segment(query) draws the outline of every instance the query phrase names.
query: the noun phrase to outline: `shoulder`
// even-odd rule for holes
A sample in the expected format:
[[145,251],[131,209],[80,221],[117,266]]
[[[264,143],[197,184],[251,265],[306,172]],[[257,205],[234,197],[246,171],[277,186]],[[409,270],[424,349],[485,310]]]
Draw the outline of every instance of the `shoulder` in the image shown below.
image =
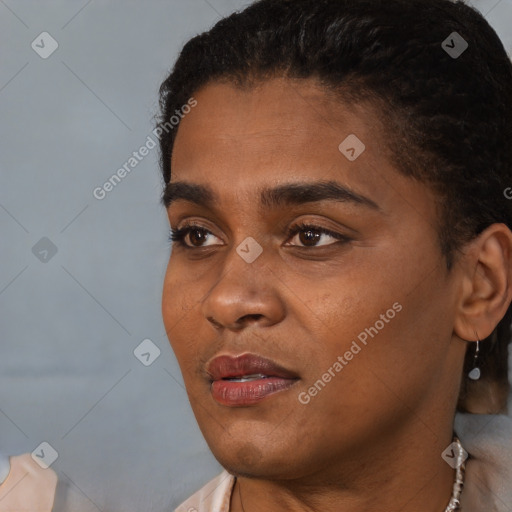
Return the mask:
[[180,505],[176,508],[175,512],[229,512],[231,496],[236,478],[225,470],[209,482]]
[[[3,481],[0,487],[0,512],[8,512],[16,510],[36,510],[42,512],[50,512],[52,509],[57,481],[57,474],[45,463],[43,450],[41,450],[42,456],[37,453],[33,456],[29,453],[9,457],[9,463],[3,469]],[[36,457],[42,458],[40,462]]]

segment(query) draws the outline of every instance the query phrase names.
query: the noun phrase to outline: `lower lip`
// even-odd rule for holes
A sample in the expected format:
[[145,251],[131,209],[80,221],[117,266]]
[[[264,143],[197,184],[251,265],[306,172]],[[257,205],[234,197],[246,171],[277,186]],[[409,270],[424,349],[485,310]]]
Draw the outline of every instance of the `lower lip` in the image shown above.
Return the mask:
[[296,383],[298,379],[291,379],[276,377],[267,377],[269,378],[257,379],[246,382],[237,382],[226,380],[217,380],[212,382],[211,391],[213,398],[222,405],[231,406],[244,406],[257,403],[269,396],[288,389]]

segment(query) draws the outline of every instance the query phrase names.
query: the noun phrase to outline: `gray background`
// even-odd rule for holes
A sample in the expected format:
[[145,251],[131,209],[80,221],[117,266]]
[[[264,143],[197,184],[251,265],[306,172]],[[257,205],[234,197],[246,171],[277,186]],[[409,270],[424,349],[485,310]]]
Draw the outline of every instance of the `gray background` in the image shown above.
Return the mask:
[[[76,492],[76,510],[125,511],[169,511],[221,470],[209,452],[191,412],[178,367],[167,340],[160,313],[161,286],[169,253],[165,212],[159,203],[161,185],[156,147],[102,200],[94,199],[92,191],[107,180],[142,146],[153,128],[152,116],[157,112],[157,90],[187,38],[212,26],[219,18],[251,2],[239,0],[66,1],[0,0],[0,44],[2,58],[0,70],[0,226],[1,232],[0,265],[0,452],[13,455],[32,451],[43,441],[49,442],[60,454],[52,467]],[[497,30],[508,50],[512,51],[512,0],[474,0],[474,4]],[[33,40],[46,30],[60,45],[51,56],[44,60],[30,47]],[[148,337],[162,352],[150,366],[144,366],[134,355],[133,350]],[[32,252],[33,246],[45,236],[57,247],[57,253],[43,262]]]

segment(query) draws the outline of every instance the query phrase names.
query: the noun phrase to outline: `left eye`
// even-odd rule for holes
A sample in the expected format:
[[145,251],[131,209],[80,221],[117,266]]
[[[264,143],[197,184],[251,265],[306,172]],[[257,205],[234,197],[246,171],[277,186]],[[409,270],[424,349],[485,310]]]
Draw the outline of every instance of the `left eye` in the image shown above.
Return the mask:
[[[288,231],[288,238],[297,237],[299,242],[301,243],[303,247],[315,247],[328,245],[332,245],[338,241],[346,242],[349,241],[348,237],[321,227],[312,225],[301,224],[293,227]],[[318,244],[318,242],[322,240],[322,236],[329,237],[336,241]]]

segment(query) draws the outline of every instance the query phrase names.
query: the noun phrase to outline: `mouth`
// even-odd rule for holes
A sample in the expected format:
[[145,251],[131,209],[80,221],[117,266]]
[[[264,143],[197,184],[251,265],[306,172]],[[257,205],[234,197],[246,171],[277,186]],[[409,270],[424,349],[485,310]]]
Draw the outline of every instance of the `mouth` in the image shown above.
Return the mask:
[[224,355],[213,358],[206,366],[207,372],[210,379],[212,398],[222,405],[234,407],[253,405],[270,396],[288,389],[296,383],[299,379],[298,375],[270,360],[253,354],[244,354],[237,356]]
[[231,382],[248,382],[260,379],[271,378],[267,375],[265,375],[260,373],[260,374],[247,375],[238,377],[234,377],[224,378],[221,380],[225,380]]

